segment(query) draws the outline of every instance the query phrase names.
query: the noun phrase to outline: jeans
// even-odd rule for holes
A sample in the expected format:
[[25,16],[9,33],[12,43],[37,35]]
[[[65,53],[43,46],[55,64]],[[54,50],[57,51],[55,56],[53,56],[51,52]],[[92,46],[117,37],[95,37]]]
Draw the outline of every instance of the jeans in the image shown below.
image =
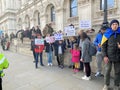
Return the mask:
[[38,59],[40,55],[40,64],[43,65],[42,57],[42,53],[36,53],[35,57],[36,55],[36,60],[35,64],[37,68],[38,66],[37,67],[38,64]]
[[97,72],[101,73],[102,69],[102,66],[103,56],[102,52],[100,52],[98,51],[96,55],[97,68]]
[[48,63],[52,63],[52,51],[48,52],[47,53]]

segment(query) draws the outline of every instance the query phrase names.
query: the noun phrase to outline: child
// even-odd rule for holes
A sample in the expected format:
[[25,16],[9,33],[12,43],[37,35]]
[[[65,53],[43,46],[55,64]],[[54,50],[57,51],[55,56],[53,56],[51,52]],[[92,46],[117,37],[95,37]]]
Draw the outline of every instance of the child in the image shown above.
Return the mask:
[[[35,49],[34,47],[35,53],[35,58],[36,56],[35,61],[36,59],[35,63],[35,67],[38,68],[38,56],[40,56],[40,62],[41,66],[44,66],[42,59],[42,53],[44,49],[44,45],[42,43],[41,45],[35,42]],[[39,39],[37,40],[42,39],[40,34],[38,34],[36,39]]]
[[64,67],[64,52],[66,48],[66,43],[62,40],[57,40],[57,42],[56,40],[54,44],[55,54],[58,64],[58,66],[63,69]]
[[79,64],[80,56],[80,52],[79,48],[77,44],[74,44],[73,49],[70,50],[70,51],[72,55],[72,62],[74,63],[75,67],[74,69],[74,73],[78,72]]
[[[77,44],[77,40],[75,36],[72,36],[70,39],[70,44],[72,50],[75,43],[76,44]],[[70,60],[70,63],[69,68],[73,68],[74,70],[74,64],[75,63],[71,62],[73,60]]]

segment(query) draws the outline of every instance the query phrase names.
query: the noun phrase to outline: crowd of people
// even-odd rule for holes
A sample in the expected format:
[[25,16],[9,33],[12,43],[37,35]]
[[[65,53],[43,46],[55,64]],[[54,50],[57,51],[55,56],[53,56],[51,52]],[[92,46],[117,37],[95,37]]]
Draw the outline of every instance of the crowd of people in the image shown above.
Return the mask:
[[9,50],[10,46],[10,42],[11,43],[13,38],[15,38],[15,34],[12,32],[10,35],[10,37],[6,32],[5,34],[3,33],[1,37],[1,45],[3,50]]
[[[86,74],[82,77],[80,77],[84,80],[91,80],[91,69],[92,55],[91,56],[90,51],[91,43],[93,43],[95,45],[96,49],[96,58],[97,70],[95,75],[96,77],[103,76],[104,76],[104,84],[103,90],[109,90],[110,86],[110,73],[112,68],[112,64],[114,64],[114,90],[120,90],[120,48],[120,32],[119,21],[117,20],[112,20],[110,23],[110,27],[106,28],[107,27],[101,27],[100,30],[96,36],[94,40],[94,42],[92,42],[90,37],[87,34],[95,31],[93,29],[89,31],[85,32],[83,30],[79,31],[78,36],[73,36],[66,39],[56,40],[53,42],[49,42],[45,39],[54,35],[54,31],[50,24],[46,24],[45,28],[44,28],[42,33],[39,27],[34,27],[31,29],[30,30],[26,29],[22,34],[23,35],[21,39],[23,43],[23,37],[29,37],[31,41],[31,51],[32,49],[35,64],[35,68],[38,69],[38,65],[44,66],[43,55],[44,51],[43,53],[44,49],[47,56],[48,67],[53,65],[52,59],[53,61],[53,51],[56,58],[56,60],[59,68],[63,69],[64,67],[64,56],[65,50],[69,48],[69,53],[71,53],[71,56],[69,68],[71,68],[73,69],[73,73],[77,73],[80,71],[84,71],[85,73]],[[42,44],[40,45],[35,43],[35,39],[44,39],[44,44]],[[105,68],[104,75],[102,73],[102,63],[104,60]],[[59,33],[63,34],[60,29],[60,31],[55,33]],[[40,57],[40,64],[38,63],[39,59]]]
[[[92,42],[90,37],[87,34],[87,33],[82,30],[81,30],[76,38],[76,36],[73,36],[68,39],[58,40],[57,40],[54,42],[47,42],[45,38],[44,45],[35,45],[35,38],[43,38],[42,35],[42,34],[37,33],[33,33],[31,36],[31,47],[32,49],[35,62],[35,68],[37,69],[39,64],[38,63],[38,56],[40,56],[40,65],[43,66],[44,66],[43,60],[42,57],[43,51],[44,49],[47,54],[48,64],[48,66],[52,66],[53,65],[52,61],[53,57],[53,51],[56,58],[56,60],[59,68],[60,67],[62,70],[64,67],[64,56],[65,50],[69,48],[71,55],[72,56],[70,60],[71,64],[70,62],[69,68],[73,67],[73,72],[76,73],[80,71],[85,71],[85,75],[81,78],[84,80],[90,80],[91,78],[91,67],[90,63],[92,62],[92,56],[89,52],[90,44]],[[109,28],[101,27],[100,31],[99,31],[94,40],[94,42],[93,42],[96,47],[97,52],[96,54],[96,58],[97,70],[95,75],[96,77],[100,76],[104,76],[104,85],[103,90],[109,90],[110,82],[110,74],[112,66],[113,63],[114,65],[114,70],[115,74],[114,81],[114,90],[119,90],[120,88],[119,86],[120,82],[120,31],[119,24],[118,20],[112,20]],[[103,60],[105,64],[105,71],[104,75],[100,72],[102,72],[102,64]],[[49,37],[54,34],[47,32],[44,36],[44,38]],[[61,33],[61,30],[60,32],[57,33]]]

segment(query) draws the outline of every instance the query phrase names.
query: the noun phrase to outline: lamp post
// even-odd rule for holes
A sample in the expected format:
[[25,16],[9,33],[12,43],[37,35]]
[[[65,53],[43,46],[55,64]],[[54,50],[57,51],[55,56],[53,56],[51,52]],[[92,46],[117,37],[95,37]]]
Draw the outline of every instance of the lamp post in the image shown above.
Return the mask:
[[106,28],[108,27],[108,23],[107,16],[107,0],[104,0],[104,18],[103,25],[102,26]]

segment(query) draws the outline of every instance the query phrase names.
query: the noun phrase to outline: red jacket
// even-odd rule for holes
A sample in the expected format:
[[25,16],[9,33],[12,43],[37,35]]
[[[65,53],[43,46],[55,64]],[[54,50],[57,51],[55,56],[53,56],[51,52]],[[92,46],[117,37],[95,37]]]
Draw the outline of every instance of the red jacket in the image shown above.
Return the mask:
[[34,49],[36,53],[40,53],[43,52],[44,48],[44,45],[36,45],[35,49]]

